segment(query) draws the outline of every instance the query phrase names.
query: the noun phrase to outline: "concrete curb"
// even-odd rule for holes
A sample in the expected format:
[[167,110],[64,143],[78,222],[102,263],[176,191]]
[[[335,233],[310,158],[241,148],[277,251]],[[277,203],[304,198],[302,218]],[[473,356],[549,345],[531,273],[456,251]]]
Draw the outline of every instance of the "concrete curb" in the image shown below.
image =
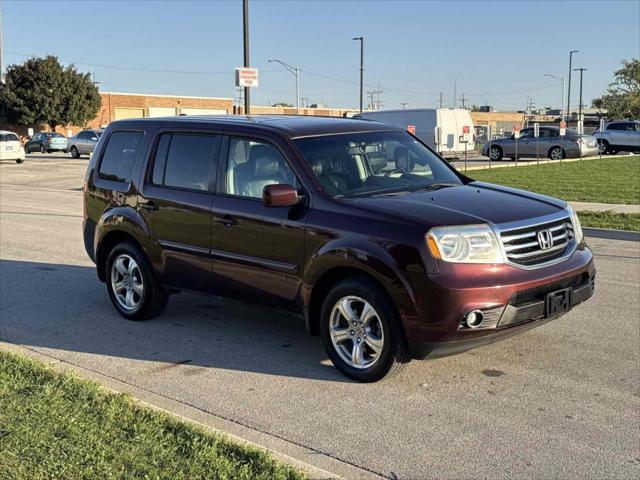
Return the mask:
[[[491,167],[489,165],[471,166],[467,166],[466,171],[513,167],[526,167],[549,164],[559,164],[571,162],[595,160],[599,160],[600,156],[590,156],[592,157],[575,158],[559,160],[540,159],[537,163],[535,159],[516,162],[510,161],[500,161],[492,162]],[[635,155],[607,155],[602,157],[602,161],[609,159],[627,158]],[[455,166],[460,172],[464,172],[464,165]],[[460,163],[464,161],[459,159],[454,162]]]
[[214,433],[220,434],[239,444],[246,445],[265,451],[281,462],[302,470],[312,479],[380,479],[384,478],[372,472],[344,462],[329,455],[232,421],[173,399],[102,374],[98,372],[57,358],[26,346],[0,341],[0,350],[19,354],[36,359],[49,365],[57,371],[71,371],[80,377],[100,384],[108,390],[118,393],[128,393],[139,403],[154,410],[161,411]]
[[602,238],[607,239],[640,242],[640,232],[630,231],[625,230],[605,229],[597,228],[583,227],[583,230],[586,236],[596,238]]

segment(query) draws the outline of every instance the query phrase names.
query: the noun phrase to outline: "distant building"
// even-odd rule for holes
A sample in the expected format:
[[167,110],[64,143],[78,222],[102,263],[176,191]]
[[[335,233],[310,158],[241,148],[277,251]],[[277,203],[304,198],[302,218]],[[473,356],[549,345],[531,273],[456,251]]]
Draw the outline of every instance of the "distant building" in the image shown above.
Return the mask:
[[479,107],[479,112],[487,113],[496,112],[495,107],[488,105],[484,105]]

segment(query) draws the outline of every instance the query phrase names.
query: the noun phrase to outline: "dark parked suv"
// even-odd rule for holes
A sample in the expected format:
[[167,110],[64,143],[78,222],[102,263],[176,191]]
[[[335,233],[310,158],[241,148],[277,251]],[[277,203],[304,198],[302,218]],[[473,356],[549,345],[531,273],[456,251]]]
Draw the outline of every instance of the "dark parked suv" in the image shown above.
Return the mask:
[[376,381],[412,356],[422,358],[461,352],[526,330],[556,318],[593,294],[595,275],[592,253],[585,244],[578,218],[566,202],[541,195],[475,181],[457,172],[418,139],[398,128],[371,121],[329,118],[260,116],[256,117],[179,117],[112,122],[101,137],[86,174],[84,190],[84,241],[112,302],[121,315],[132,320],[148,319],[162,312],[170,293],[192,290],[269,304],[301,313],[311,334],[320,334],[330,359],[344,374],[362,381]]

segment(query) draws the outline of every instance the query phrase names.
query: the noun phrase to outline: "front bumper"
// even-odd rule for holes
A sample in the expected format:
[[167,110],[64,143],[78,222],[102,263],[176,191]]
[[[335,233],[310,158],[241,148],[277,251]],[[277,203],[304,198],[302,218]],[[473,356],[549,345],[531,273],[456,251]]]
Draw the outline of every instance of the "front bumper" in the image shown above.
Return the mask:
[[[538,288],[540,293],[535,297],[519,305],[508,304],[503,308],[497,321],[497,328],[485,331],[486,335],[469,338],[462,338],[457,340],[440,342],[410,342],[410,349],[413,357],[422,359],[427,358],[434,358],[461,353],[477,347],[494,343],[508,338],[536,327],[540,326],[560,317],[569,311],[545,319],[545,304],[544,295],[550,292],[542,286]],[[571,308],[587,300],[593,295],[595,287],[595,271],[591,274],[580,275],[582,282],[573,287]]]
[[[454,264],[440,263],[437,272],[427,274],[411,273],[411,279],[415,292],[412,303],[414,309],[411,315],[401,313],[407,339],[412,346],[417,358],[434,350],[445,351],[463,351],[474,346],[493,342],[506,335],[514,334],[526,328],[525,324],[534,323],[529,328],[545,322],[544,301],[548,293],[571,287],[575,293],[571,307],[591,296],[594,291],[582,289],[595,279],[595,268],[592,251],[582,242],[567,259],[551,265],[535,269],[526,269],[508,264],[492,265]],[[476,329],[466,328],[462,321],[467,313],[480,309],[490,321]],[[449,347],[442,345],[452,343]]]

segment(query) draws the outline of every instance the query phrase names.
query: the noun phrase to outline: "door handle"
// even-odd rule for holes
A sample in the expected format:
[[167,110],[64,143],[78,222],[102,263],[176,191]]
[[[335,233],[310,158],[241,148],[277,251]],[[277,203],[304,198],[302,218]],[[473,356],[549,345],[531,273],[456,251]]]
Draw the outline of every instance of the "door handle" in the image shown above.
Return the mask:
[[226,228],[236,225],[238,221],[230,215],[226,214],[225,216],[213,218],[215,222],[220,223]]
[[148,212],[152,212],[157,211],[159,207],[152,201],[148,201],[150,202],[145,202],[139,203],[139,208],[146,210]]

